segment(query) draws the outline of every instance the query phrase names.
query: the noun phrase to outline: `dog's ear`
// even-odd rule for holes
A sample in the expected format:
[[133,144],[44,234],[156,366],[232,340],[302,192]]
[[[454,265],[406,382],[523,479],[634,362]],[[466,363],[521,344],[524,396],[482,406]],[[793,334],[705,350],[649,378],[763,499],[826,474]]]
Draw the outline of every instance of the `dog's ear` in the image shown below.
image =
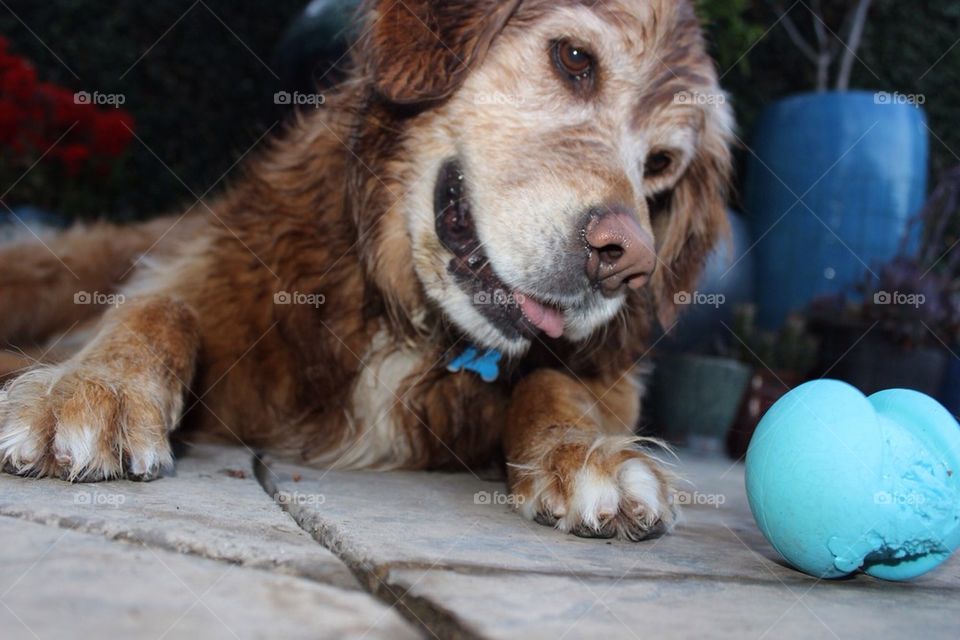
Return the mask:
[[378,92],[390,101],[401,104],[412,104],[443,99],[455,91],[463,81],[470,69],[481,61],[492,43],[520,4],[522,0],[375,0],[370,15],[373,24],[368,27],[368,66]]
[[712,249],[721,241],[729,241],[730,233],[727,201],[732,163],[731,144],[733,137],[733,118],[730,108],[725,104],[704,106],[704,123],[698,147],[698,152],[670,198],[666,210],[661,213],[655,227],[658,237],[662,238],[658,252],[660,262],[652,284],[657,307],[658,320],[665,331],[676,323],[677,305],[684,302],[680,296],[692,294]]

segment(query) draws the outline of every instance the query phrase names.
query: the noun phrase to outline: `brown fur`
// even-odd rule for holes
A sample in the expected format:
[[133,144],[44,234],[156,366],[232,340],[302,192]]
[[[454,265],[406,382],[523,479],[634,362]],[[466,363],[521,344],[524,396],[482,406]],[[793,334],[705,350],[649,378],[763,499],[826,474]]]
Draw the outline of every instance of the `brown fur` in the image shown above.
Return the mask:
[[[319,114],[301,118],[246,170],[246,176],[210,206],[211,215],[192,214],[165,236],[170,220],[122,229],[103,226],[70,232],[51,240],[51,249],[79,276],[80,286],[52,255],[25,244],[0,247],[2,307],[0,339],[17,345],[55,335],[96,311],[69,304],[75,290],[123,291],[129,301],[105,313],[94,338],[65,363],[34,369],[8,386],[0,399],[0,444],[7,467],[14,472],[94,480],[127,475],[151,477],[170,459],[165,437],[182,421],[183,438],[237,441],[317,464],[382,468],[463,468],[488,463],[502,448],[509,463],[512,492],[534,505],[527,515],[577,533],[640,538],[673,520],[667,476],[631,437],[639,414],[639,390],[632,372],[643,352],[655,317],[668,326],[674,315],[674,293],[692,288],[707,252],[725,231],[725,188],[729,170],[728,131],[701,113],[673,114],[668,104],[678,91],[717,92],[715,72],[705,54],[698,24],[686,2],[602,2],[592,10],[624,34],[630,46],[660,49],[673,72],[657,71],[628,119],[687,127],[700,133],[695,149],[664,208],[640,196],[638,213],[656,235],[661,265],[648,289],[630,294],[619,316],[583,343],[536,340],[526,355],[506,361],[500,381],[488,385],[472,374],[446,372],[446,361],[469,341],[427,298],[413,262],[403,203],[417,177],[410,160],[410,142],[443,126],[447,104],[504,37],[516,38],[559,7],[582,7],[580,2],[437,2],[371,3],[366,40],[358,48],[357,71]],[[581,471],[590,468],[605,482],[620,483],[621,504],[569,522]],[[572,149],[583,169],[611,185],[604,196],[631,202],[634,188],[600,161],[591,169],[594,144],[585,138]],[[647,499],[627,491],[623,463],[638,460],[657,487]],[[159,265],[127,275],[132,261],[162,238]],[[68,446],[92,427],[97,434],[92,456],[80,461]],[[326,297],[321,306],[273,303],[278,291]],[[22,357],[8,357],[0,367],[24,367]]]

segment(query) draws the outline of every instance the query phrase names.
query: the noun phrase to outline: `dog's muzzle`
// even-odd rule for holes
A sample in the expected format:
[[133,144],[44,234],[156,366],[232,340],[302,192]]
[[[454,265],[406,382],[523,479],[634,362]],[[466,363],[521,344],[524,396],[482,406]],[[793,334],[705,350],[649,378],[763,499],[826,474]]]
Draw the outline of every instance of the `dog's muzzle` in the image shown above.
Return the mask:
[[564,333],[567,315],[574,307],[555,304],[550,300],[587,300],[592,290],[612,299],[629,289],[637,289],[648,283],[657,264],[653,237],[641,225],[634,213],[622,206],[593,207],[580,217],[580,224],[573,226],[566,242],[533,291],[524,291],[509,286],[497,274],[478,236],[465,177],[458,161],[450,160],[440,169],[435,189],[435,227],[438,239],[452,255],[447,269],[467,294],[473,296],[477,311],[493,324],[510,340],[541,333],[559,339]]

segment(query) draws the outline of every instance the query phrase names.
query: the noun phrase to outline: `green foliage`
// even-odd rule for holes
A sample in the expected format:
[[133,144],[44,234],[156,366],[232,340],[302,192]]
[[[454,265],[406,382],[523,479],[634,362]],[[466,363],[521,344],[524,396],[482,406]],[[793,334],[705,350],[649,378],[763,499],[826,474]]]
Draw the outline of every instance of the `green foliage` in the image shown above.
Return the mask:
[[755,305],[740,305],[735,310],[732,332],[735,334],[724,354],[759,368],[770,368],[777,372],[788,372],[803,376],[809,372],[816,362],[820,342],[807,331],[805,319],[798,315],[791,315],[779,331],[765,331],[758,328],[756,320],[757,310]]
[[[274,66],[273,52],[288,22],[301,11],[307,0],[204,0],[217,16],[192,0],[97,2],[93,0],[7,0],[0,8],[0,33],[11,39],[11,48],[36,62],[40,78],[78,89],[124,94],[144,144],[135,141],[113,209],[105,214],[137,217],[190,204],[213,184],[280,117],[272,99],[278,80],[267,67]],[[960,46],[954,46],[960,31],[960,1],[941,0],[907,3],[894,0],[875,0],[853,77],[853,87],[923,95],[930,123],[934,170],[939,171],[960,161],[960,127],[956,126],[960,101]],[[815,69],[789,39],[770,0],[697,0],[708,26],[708,36],[734,103],[745,141],[762,107],[777,99],[808,90],[815,84]],[[797,24],[810,36],[811,18],[805,4],[785,2]],[[847,0],[823,0],[827,18],[840,34],[837,16]],[[80,77],[75,77],[57,58]]]
[[960,117],[960,45],[956,44],[960,36],[960,3],[955,0],[928,0],[924,2],[907,4],[893,0],[884,0],[876,6],[866,34],[868,41],[861,56],[862,62],[855,77],[861,86],[876,87],[905,94],[922,95],[925,99],[924,108],[929,116],[930,139],[935,177],[948,167],[960,163],[960,129],[956,126]]
[[721,68],[725,70],[738,66],[746,75],[750,72],[749,57],[744,55],[754,43],[762,37],[766,26],[754,18],[751,11],[753,0],[697,0],[697,5],[702,19],[709,29],[712,39],[713,52]]
[[[853,71],[852,88],[884,91],[923,96],[929,120],[933,175],[960,162],[960,129],[956,125],[960,100],[960,45],[956,45],[960,32],[960,3],[955,0],[928,0],[922,3],[906,3],[895,0],[875,0],[867,23],[863,44]],[[741,55],[749,49],[744,62],[731,67],[721,63],[724,85],[732,95],[743,137],[749,142],[749,132],[763,107],[773,101],[797,93],[810,91],[815,85],[815,68],[791,41],[782,25],[778,24],[758,39],[741,44]],[[728,3],[723,0],[702,0],[715,53],[720,61],[738,58],[735,41],[732,50],[724,50],[727,35],[722,32],[730,26],[721,19]],[[781,17],[771,0],[745,0],[733,4],[731,10],[747,24],[762,26],[761,35]],[[812,17],[805,3],[784,2],[795,22],[809,39],[813,38]],[[830,0],[823,3],[828,22],[835,33],[843,33],[840,16],[843,9],[851,5],[847,0]],[[737,26],[732,33],[742,32]]]

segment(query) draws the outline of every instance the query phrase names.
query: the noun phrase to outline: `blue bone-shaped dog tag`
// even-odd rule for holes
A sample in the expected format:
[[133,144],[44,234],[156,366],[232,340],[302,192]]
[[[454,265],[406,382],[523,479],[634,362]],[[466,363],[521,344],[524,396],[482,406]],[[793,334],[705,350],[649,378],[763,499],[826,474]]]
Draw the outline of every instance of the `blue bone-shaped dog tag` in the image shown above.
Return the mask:
[[446,368],[451,372],[470,371],[479,374],[484,381],[490,383],[496,381],[499,376],[499,362],[503,356],[498,350],[489,350],[481,354],[476,348],[471,346],[450,362]]

